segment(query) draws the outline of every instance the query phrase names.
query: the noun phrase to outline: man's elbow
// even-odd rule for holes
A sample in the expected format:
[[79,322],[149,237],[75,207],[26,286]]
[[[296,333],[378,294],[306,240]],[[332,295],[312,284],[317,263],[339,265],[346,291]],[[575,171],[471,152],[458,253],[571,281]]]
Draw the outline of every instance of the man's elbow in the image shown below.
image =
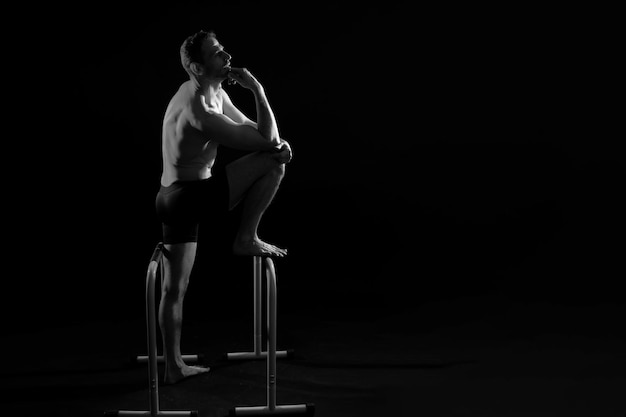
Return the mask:
[[271,140],[270,138],[270,142],[272,145],[272,147],[277,147],[281,144],[281,140],[279,136],[277,134],[276,136],[272,136]]
[[280,143],[280,139],[273,139],[265,143],[262,150],[265,151],[273,151],[277,149],[279,147]]

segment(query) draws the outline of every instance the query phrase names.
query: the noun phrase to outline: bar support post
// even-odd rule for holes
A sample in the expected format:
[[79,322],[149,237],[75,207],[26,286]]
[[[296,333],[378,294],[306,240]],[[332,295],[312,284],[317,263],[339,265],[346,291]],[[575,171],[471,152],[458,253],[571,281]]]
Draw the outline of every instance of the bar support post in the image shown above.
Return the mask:
[[161,241],[156,247],[150,260],[147,272],[145,297],[146,301],[146,318],[147,338],[148,356],[147,360],[148,366],[149,392],[149,411],[137,411],[127,410],[105,411],[104,416],[111,416],[130,417],[137,416],[160,417],[198,417],[198,411],[160,411],[158,387],[159,388],[158,376],[157,339],[157,321],[155,291],[155,284],[158,271],[162,280],[163,272],[163,244]]
[[[302,414],[313,417],[315,409],[314,404],[277,405],[276,395],[277,387],[276,362],[277,354],[276,350],[277,332],[277,283],[274,263],[270,257],[265,257],[265,266],[267,291],[266,300],[267,349],[266,361],[267,369],[267,404],[264,406],[252,406],[236,407],[230,410],[230,416],[251,416],[297,414]],[[255,273],[257,262],[262,261],[261,257],[255,257]]]

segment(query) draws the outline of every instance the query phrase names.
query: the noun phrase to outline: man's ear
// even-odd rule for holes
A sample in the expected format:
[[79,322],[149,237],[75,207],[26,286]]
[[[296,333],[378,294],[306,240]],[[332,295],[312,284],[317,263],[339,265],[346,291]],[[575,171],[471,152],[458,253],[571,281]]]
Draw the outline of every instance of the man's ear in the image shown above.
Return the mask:
[[196,75],[202,75],[203,71],[203,68],[199,63],[193,62],[190,65],[190,70]]

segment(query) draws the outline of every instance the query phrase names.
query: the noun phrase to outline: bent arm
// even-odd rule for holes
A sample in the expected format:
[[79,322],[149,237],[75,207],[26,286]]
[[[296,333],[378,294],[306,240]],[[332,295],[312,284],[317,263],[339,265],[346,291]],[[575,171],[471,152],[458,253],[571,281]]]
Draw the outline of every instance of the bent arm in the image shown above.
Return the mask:
[[195,112],[191,125],[203,133],[206,138],[228,147],[235,149],[247,151],[266,151],[274,149],[276,144],[266,138],[254,127],[249,124],[236,122],[226,115],[212,112],[206,112],[203,109]]
[[274,146],[278,146],[280,143],[280,138],[277,123],[273,112],[270,106],[263,87],[259,85],[253,92],[255,97],[257,117],[257,126],[259,133],[272,142]]
[[277,124],[273,111],[270,105],[262,85],[246,68],[231,68],[228,76],[239,84],[245,88],[250,90],[254,95],[256,107],[257,125],[257,129],[260,134],[276,146],[279,146],[281,142]]

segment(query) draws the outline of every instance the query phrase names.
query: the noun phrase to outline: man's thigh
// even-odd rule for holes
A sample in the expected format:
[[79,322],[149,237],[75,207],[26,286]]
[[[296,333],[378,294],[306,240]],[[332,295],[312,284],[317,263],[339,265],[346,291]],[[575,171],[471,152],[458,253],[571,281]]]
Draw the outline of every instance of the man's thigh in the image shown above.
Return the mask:
[[185,242],[183,243],[165,244],[164,269],[164,274],[162,286],[164,290],[172,291],[176,293],[184,294],[187,287],[194,263],[197,249],[197,242]]
[[244,156],[228,164],[225,168],[230,191],[229,194],[229,206],[231,209],[240,201],[252,184],[272,170],[279,166],[280,162],[276,160],[275,155],[269,152],[255,152]]

